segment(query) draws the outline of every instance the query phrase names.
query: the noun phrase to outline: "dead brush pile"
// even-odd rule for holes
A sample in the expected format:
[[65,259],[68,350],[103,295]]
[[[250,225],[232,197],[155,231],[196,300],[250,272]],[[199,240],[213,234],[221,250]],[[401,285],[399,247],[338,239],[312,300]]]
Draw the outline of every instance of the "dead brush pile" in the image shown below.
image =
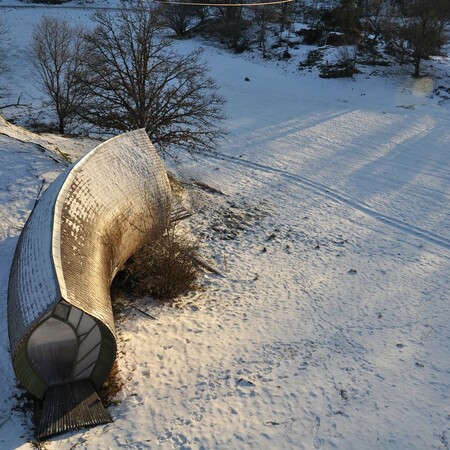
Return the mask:
[[162,235],[146,243],[130,260],[127,265],[127,269],[131,271],[133,283],[133,291],[140,295],[147,295],[159,299],[173,299],[185,293],[198,287],[198,270],[197,266],[198,246],[186,230],[178,225],[170,225]]

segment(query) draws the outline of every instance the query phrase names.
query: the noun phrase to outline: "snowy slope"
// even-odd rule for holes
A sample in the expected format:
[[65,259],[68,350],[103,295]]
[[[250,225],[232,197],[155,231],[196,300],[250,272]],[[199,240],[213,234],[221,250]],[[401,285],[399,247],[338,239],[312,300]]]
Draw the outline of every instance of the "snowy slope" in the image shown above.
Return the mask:
[[[449,295],[450,267],[450,152],[449,104],[430,97],[428,84],[414,85],[408,77],[382,78],[360,75],[353,80],[323,80],[295,73],[282,74],[279,67],[207,48],[204,54],[227,102],[228,132],[217,154],[195,160],[182,157],[170,167],[186,182],[196,214],[190,222],[207,253],[227,276],[205,275],[205,289],[179,300],[175,305],[161,305],[143,298],[137,306],[155,317],[156,321],[128,308],[119,325],[121,375],[126,383],[116,406],[109,408],[115,423],[54,438],[45,445],[50,449],[158,448],[227,449],[296,449],[331,448],[354,449],[447,449],[450,441],[450,316]],[[42,178],[62,167],[30,144],[1,136],[0,192],[2,224],[10,222],[0,241],[0,301],[4,318],[7,271],[19,230],[32,206]],[[1,341],[2,405],[0,420],[0,448],[29,448],[30,426],[19,412],[9,413],[16,390],[7,352],[5,323],[0,324]],[[206,192],[193,184],[192,179],[207,184],[224,194]],[[196,43],[182,42],[179,49],[190,49]]]

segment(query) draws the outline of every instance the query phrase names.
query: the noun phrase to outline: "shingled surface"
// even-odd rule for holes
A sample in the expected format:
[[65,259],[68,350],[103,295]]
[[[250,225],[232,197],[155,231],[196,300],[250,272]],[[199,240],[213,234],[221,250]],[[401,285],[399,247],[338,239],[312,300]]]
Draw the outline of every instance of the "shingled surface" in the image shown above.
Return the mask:
[[45,438],[71,430],[86,427],[112,422],[111,416],[104,408],[91,382],[87,380],[83,380],[78,382],[50,387],[46,393],[37,433],[39,439]]
[[[97,390],[110,372],[116,353],[115,328],[110,296],[110,283],[126,260],[140,248],[146,240],[158,234],[166,227],[171,215],[171,188],[162,162],[144,130],[137,130],[114,137],[97,146],[60,175],[41,196],[21,233],[11,268],[8,287],[8,327],[12,361],[16,375],[29,392],[42,400],[49,386],[89,378]],[[64,347],[64,331],[73,338],[68,327],[58,326],[55,320],[65,322],[73,328],[79,347],[74,359],[63,378],[54,380],[53,373],[65,364],[66,355],[53,349]],[[91,318],[96,327],[85,329],[88,319],[83,322],[75,320],[78,313]],[[56,313],[58,305],[70,310],[69,316]],[[98,339],[85,335],[90,330],[98,334]]]

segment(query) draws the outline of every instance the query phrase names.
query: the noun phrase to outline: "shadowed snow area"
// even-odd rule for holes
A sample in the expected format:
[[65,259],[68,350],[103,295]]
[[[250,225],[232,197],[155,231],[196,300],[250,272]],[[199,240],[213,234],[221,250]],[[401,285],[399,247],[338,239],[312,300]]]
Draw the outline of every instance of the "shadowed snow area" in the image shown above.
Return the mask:
[[[217,154],[191,159],[181,156],[170,168],[187,183],[195,214],[190,223],[205,252],[227,276],[204,275],[204,289],[177,300],[174,305],[161,305],[144,298],[135,305],[157,319],[153,320],[131,308],[119,324],[119,366],[125,385],[116,405],[109,408],[114,423],[53,438],[45,446],[49,449],[135,448],[140,449],[307,449],[330,448],[353,449],[446,449],[449,444],[450,342],[449,307],[450,259],[450,103],[440,103],[406,77],[371,77],[360,74],[354,80],[325,80],[290,72],[272,62],[262,63],[207,47],[204,56],[226,99],[228,136],[221,142]],[[63,168],[31,143],[0,135],[0,206],[2,225],[0,247],[0,317],[5,317],[7,275],[16,240],[43,180]],[[6,321],[0,322],[0,367],[1,371],[0,448],[30,448],[30,417],[11,411],[17,390],[9,362]],[[189,41],[176,44],[182,52],[194,48],[198,43]],[[71,141],[61,139],[54,143],[69,153]],[[217,190],[203,190],[192,179]],[[78,156],[84,145],[77,143]]]

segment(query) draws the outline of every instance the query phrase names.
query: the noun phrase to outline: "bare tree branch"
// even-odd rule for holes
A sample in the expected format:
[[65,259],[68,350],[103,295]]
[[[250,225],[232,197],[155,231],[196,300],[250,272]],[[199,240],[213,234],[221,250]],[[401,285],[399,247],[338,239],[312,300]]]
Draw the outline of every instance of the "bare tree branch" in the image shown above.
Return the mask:
[[401,8],[397,16],[392,14],[390,18],[385,20],[383,27],[383,33],[393,54],[401,59],[405,59],[414,65],[413,77],[420,77],[421,64],[423,60],[427,60],[432,56],[440,54],[444,45],[448,42],[448,37],[446,28],[450,21],[450,2],[447,0],[412,0]]
[[88,121],[105,129],[122,131],[145,127],[151,140],[164,152],[171,146],[176,145],[191,152],[199,152],[214,148],[217,140],[224,132],[217,124],[224,118],[222,108],[225,100],[218,94],[215,82],[207,76],[207,70],[201,58],[201,51],[195,51],[182,57],[173,50],[171,41],[160,37],[162,19],[157,11],[143,8],[141,2],[137,8],[121,11],[113,16],[104,12],[97,12],[94,17],[97,27],[85,36],[89,55],[85,83],[90,96],[83,110],[83,117]]
[[31,53],[33,64],[36,70],[43,89],[51,101],[59,122],[59,132],[64,133],[68,124],[76,117],[86,97],[86,92],[82,81],[85,76],[85,61],[87,57],[83,37],[83,30],[72,26],[64,19],[53,17],[44,16],[38,25],[34,29]]
[[5,50],[4,46],[7,41],[8,33],[9,33],[9,29],[5,21],[1,18],[0,19],[0,76],[4,74],[7,70],[6,57]]

